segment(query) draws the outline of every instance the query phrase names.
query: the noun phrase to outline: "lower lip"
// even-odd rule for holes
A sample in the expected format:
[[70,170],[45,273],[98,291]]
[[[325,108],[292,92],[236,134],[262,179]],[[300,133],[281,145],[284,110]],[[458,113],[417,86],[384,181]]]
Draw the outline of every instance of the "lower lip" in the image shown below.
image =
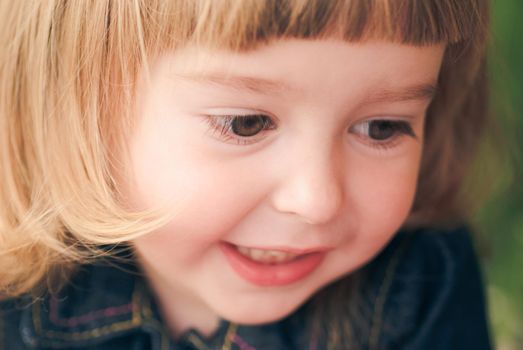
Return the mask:
[[319,266],[327,252],[318,252],[306,254],[291,261],[283,263],[269,264],[260,263],[252,260],[238,252],[232,244],[221,242],[219,246],[225,255],[231,266],[240,277],[258,286],[280,286],[290,284],[298,281],[310,274]]

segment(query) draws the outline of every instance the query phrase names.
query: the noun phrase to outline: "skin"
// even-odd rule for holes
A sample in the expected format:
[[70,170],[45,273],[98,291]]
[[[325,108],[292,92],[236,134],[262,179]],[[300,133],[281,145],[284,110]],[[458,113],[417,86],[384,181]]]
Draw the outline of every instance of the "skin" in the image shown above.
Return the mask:
[[[175,337],[191,327],[208,336],[216,329],[220,318],[244,324],[260,324],[274,321],[289,315],[321,288],[359,268],[379,253],[401,226],[409,214],[415,193],[423,141],[423,124],[430,98],[428,94],[397,94],[398,90],[436,83],[445,47],[439,45],[420,48],[384,42],[349,43],[336,40],[306,40],[286,39],[272,42],[253,51],[238,53],[189,47],[161,57],[150,66],[150,80],[143,79],[137,90],[137,126],[130,143],[133,174],[128,189],[132,207],[140,209],[161,205],[174,214],[174,218],[163,228],[133,241],[141,265],[158,299],[163,316]],[[329,247],[329,251],[319,267],[302,280],[283,286],[257,286],[241,278],[231,267],[218,247],[220,240],[249,247]],[[241,144],[209,129],[208,116],[256,114],[264,114],[275,122],[276,127],[262,131]],[[415,136],[397,132],[389,139],[377,145],[367,132],[368,120],[400,120],[410,125]],[[255,85],[252,80],[238,86],[237,76],[269,80],[271,84]]]

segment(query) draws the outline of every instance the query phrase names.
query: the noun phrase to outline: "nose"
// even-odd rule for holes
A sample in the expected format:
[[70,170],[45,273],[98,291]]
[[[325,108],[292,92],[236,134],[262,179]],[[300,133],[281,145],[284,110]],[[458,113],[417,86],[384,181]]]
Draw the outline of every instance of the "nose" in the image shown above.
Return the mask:
[[293,215],[300,220],[313,225],[324,224],[332,220],[338,215],[343,204],[344,196],[343,161],[330,150],[324,149],[318,149],[308,152],[298,162],[282,159],[284,171],[279,185],[273,193],[272,198],[273,207],[280,212]]

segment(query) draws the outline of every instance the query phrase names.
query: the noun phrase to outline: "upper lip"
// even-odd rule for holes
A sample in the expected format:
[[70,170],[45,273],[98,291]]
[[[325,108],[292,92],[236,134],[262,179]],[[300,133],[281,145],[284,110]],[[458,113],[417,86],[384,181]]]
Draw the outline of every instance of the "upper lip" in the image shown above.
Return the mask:
[[236,244],[229,242],[224,242],[232,245],[244,247],[250,249],[269,250],[273,250],[285,252],[300,255],[311,253],[322,252],[334,249],[326,246],[321,246],[305,248],[294,247],[284,246],[253,246]]

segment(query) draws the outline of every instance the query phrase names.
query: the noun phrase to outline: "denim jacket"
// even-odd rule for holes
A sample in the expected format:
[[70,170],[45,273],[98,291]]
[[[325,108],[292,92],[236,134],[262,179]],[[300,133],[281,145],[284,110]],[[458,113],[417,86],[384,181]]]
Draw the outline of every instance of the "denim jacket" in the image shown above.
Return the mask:
[[[246,350],[327,349],[304,326],[306,320],[305,305],[283,320],[269,324],[254,326],[239,325],[222,320],[213,335],[206,338],[193,329],[187,331],[176,339],[171,338],[159,313],[153,296],[143,278],[131,267],[116,266],[112,263],[84,265],[73,277],[68,285],[57,295],[44,297],[34,300],[27,296],[0,303],[0,350],[36,349],[165,350],[194,350],[215,349]],[[485,295],[479,266],[468,229],[463,227],[450,231],[423,229],[410,232],[402,231],[365,267],[366,275],[365,297],[370,301],[371,311],[368,321],[370,332],[359,334],[359,347],[366,349],[476,349],[491,349],[485,307]],[[349,344],[342,349],[351,349]]]

